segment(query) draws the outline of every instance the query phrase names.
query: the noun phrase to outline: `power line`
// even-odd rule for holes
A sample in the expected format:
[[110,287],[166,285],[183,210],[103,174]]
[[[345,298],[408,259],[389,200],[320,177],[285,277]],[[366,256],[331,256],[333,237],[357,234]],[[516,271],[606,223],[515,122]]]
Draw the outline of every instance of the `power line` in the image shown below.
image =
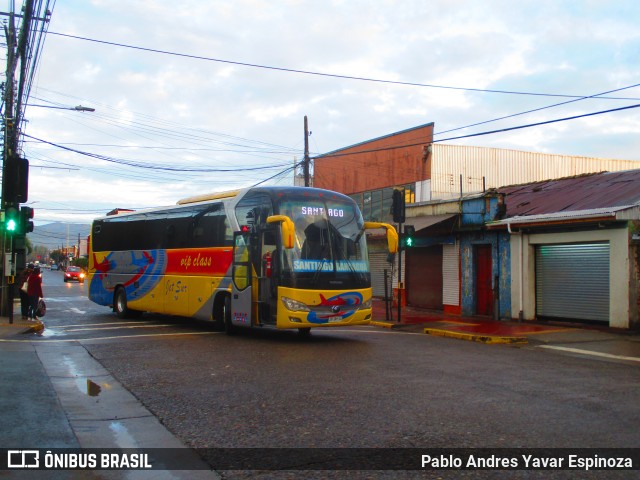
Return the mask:
[[[377,83],[453,90],[518,95],[552,97],[577,98],[585,98],[584,96],[578,95],[556,94],[533,92],[522,92],[505,90],[472,88],[466,87],[459,87],[411,82],[397,81],[319,72],[297,69],[242,62],[168,51],[113,42],[66,34],[55,32],[47,32],[53,35],[96,43],[161,54],[206,61],[263,69],[292,73],[342,79],[362,81]],[[640,98],[614,97],[598,97],[603,99],[620,100],[640,100]]]
[[510,127],[502,129],[455,137],[452,137],[444,139],[440,139],[433,142],[441,142],[459,139],[505,132],[520,129],[560,122],[565,121],[608,113],[636,108],[640,107],[639,103],[634,105],[607,110],[578,115],[574,116],[551,120],[513,127]]
[[279,154],[286,154],[288,155],[294,153],[291,151],[279,151],[257,150],[250,151],[244,150],[225,149],[217,148],[199,148],[179,146],[178,147],[166,146],[132,145],[110,144],[87,143],[65,142],[60,142],[59,145],[68,146],[66,145],[103,147],[110,147],[124,149],[158,150],[168,150],[191,151],[221,152],[224,153],[256,153]]
[[468,128],[485,124],[522,115],[539,111],[576,102],[587,99],[598,98],[605,98],[601,96],[606,94],[624,90],[640,86],[640,84],[635,84],[630,86],[620,88],[592,95],[574,99],[550,105],[529,110],[493,119],[480,122],[435,133],[433,135],[439,135],[450,132]]
[[608,113],[636,108],[640,107],[640,103],[639,104],[623,107],[573,116],[556,119],[551,120],[495,130],[435,140],[431,142],[422,142],[397,146],[380,148],[376,149],[362,150],[356,152],[344,153],[328,153],[313,157],[313,160],[324,158],[335,157],[348,156],[366,153],[395,150],[408,147],[424,145],[427,143],[436,143],[498,133],[554,123],[603,114]]
[[184,168],[162,165],[150,165],[137,162],[109,157],[78,150],[25,134],[23,136],[67,151],[109,162],[132,167],[175,172],[234,172],[249,171],[264,170],[272,168],[280,168],[286,164],[281,164],[255,167],[235,168],[231,169],[211,168]]

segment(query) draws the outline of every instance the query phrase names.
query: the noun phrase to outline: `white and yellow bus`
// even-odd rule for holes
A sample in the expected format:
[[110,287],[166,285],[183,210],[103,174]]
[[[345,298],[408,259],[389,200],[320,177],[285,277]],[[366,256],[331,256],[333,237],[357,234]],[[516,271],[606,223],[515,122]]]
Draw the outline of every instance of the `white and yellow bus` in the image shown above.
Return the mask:
[[121,318],[148,312],[175,315],[213,321],[229,333],[240,327],[272,327],[282,329],[296,329],[307,334],[311,328],[367,324],[372,318],[372,291],[365,230],[385,228],[390,252],[395,253],[398,243],[397,231],[391,225],[364,221],[356,204],[350,197],[334,192],[306,187],[255,187],[235,192],[199,196],[181,200],[176,206],[116,214],[95,219],[91,228],[88,280],[88,296],[94,303],[111,307]]

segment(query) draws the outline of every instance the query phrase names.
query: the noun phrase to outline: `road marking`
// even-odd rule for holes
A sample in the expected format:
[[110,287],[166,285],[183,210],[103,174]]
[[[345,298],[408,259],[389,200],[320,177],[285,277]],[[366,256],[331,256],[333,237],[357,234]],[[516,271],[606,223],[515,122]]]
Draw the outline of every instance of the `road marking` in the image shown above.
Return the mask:
[[81,314],[83,315],[87,312],[76,307],[73,307],[67,310],[68,311],[69,311],[76,314]]
[[[100,327],[80,328],[71,328],[73,329],[65,328],[64,331],[67,332],[90,331],[100,331],[107,330],[126,329],[145,328],[164,327],[170,327],[176,325],[168,324],[153,324],[151,325],[131,325],[109,326],[105,327],[101,326]],[[54,329],[58,327],[50,327]]]
[[132,338],[149,337],[172,336],[203,335],[209,335],[220,334],[224,332],[187,332],[185,333],[173,333],[151,334],[130,335],[114,336],[90,338],[64,339],[43,340],[33,339],[0,339],[0,343],[51,343],[74,342],[90,342],[95,341],[117,339]]
[[136,322],[111,322],[93,323],[89,324],[87,323],[81,324],[59,325],[52,325],[51,328],[59,328],[80,327],[100,326],[111,325],[134,325],[139,324],[150,325],[154,323],[150,321],[138,321]]
[[636,357],[632,357],[605,353],[585,350],[567,347],[555,346],[547,345],[543,345],[539,348],[544,348],[557,350],[580,354],[614,359],[627,361],[640,362],[640,358]]
[[414,335],[418,335],[423,337],[427,337],[422,333],[401,331],[395,330],[383,330],[373,329],[351,330],[344,328],[337,327],[335,328],[312,328],[312,332],[335,333],[358,333],[381,334],[393,334]]
[[[207,331],[205,332],[164,333],[152,334],[124,335],[87,338],[61,339],[0,339],[0,343],[41,343],[86,342],[131,338],[172,336],[203,335],[211,335],[222,334],[225,332],[215,332]],[[315,330],[319,332],[336,334],[341,332],[346,333],[358,333],[381,334],[392,334],[391,331],[376,330],[372,329],[353,330],[345,329],[324,329],[320,328]],[[394,331],[393,334],[415,335],[428,338],[425,334],[413,332],[402,332]]]

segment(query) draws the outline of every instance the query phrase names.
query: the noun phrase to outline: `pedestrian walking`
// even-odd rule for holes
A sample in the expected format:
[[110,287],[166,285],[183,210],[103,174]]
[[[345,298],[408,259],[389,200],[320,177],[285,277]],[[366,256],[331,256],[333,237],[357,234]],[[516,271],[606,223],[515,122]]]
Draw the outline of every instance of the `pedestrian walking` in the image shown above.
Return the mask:
[[22,320],[26,320],[28,317],[29,304],[29,300],[28,291],[23,289],[25,282],[28,282],[29,277],[33,271],[33,264],[28,264],[18,277],[17,285],[19,290],[19,294],[21,310],[21,314]]
[[33,271],[27,280],[28,284],[29,307],[28,311],[28,315],[29,319],[34,320],[38,320],[36,315],[38,306],[39,299],[43,297],[42,284],[42,280],[40,271],[40,267],[35,267]]

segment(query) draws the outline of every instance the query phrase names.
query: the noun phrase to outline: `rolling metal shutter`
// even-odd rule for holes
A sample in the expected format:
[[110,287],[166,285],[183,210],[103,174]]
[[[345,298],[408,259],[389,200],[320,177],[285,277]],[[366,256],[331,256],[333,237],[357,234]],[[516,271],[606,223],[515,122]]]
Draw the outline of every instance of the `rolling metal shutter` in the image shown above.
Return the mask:
[[443,245],[443,303],[446,305],[459,306],[460,291],[459,256],[459,244],[456,240],[456,243],[452,245]]
[[610,307],[609,281],[610,253],[608,243],[541,245],[536,247],[536,315],[541,316],[608,322]]
[[[391,275],[392,267],[391,263],[387,262],[388,254],[387,252],[369,252],[369,258],[371,273],[371,279],[373,294],[374,297],[384,297],[385,292],[384,287],[384,270],[387,269],[389,275]],[[388,286],[389,291],[388,293],[391,297],[391,285]]]

